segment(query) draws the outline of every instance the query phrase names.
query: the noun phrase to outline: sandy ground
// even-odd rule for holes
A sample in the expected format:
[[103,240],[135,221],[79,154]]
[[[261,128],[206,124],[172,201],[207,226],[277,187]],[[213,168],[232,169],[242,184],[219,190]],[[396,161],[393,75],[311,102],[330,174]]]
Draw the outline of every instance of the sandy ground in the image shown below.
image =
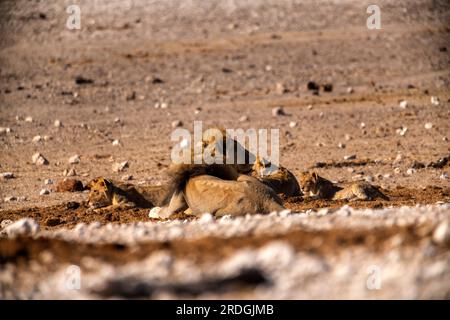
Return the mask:
[[[432,241],[435,229],[449,218],[450,187],[448,177],[450,173],[450,89],[450,8],[447,1],[380,1],[382,30],[368,30],[366,25],[368,1],[131,1],[80,1],[82,30],[68,30],[65,26],[69,1],[37,3],[25,1],[1,1],[0,6],[0,172],[13,172],[14,179],[0,178],[0,221],[32,218],[41,226],[39,233],[24,231],[18,240],[4,232],[0,240],[1,296],[9,298],[59,298],[50,293],[53,284],[59,280],[70,262],[89,274],[89,263],[82,262],[84,255],[102,265],[99,275],[113,268],[118,281],[128,274],[148,285],[142,294],[121,286],[99,289],[89,282],[83,290],[60,295],[71,298],[139,297],[156,298],[187,296],[200,297],[341,298],[448,298],[450,290],[447,240]],[[286,207],[299,214],[276,218],[287,223],[299,215],[312,224],[312,229],[301,224],[277,233],[239,221],[249,229],[226,237],[214,228],[207,234],[199,233],[199,244],[161,238],[146,229],[160,228],[177,235],[177,226],[148,218],[148,210],[113,211],[104,215],[86,214],[86,192],[55,193],[55,184],[63,178],[63,171],[73,168],[83,184],[100,175],[119,180],[124,175],[134,176],[130,183],[152,185],[165,184],[165,168],[170,164],[172,121],[181,120],[185,128],[192,130],[194,120],[202,120],[204,127],[218,125],[228,128],[279,128],[281,164],[297,175],[310,167],[333,181],[369,180],[385,189],[392,200],[349,203],[351,207],[377,209],[360,221],[352,214],[339,216],[341,225],[333,220],[338,208],[348,203],[287,198]],[[75,237],[68,239],[63,235],[90,225],[95,232],[88,233],[94,240],[97,228],[114,233],[115,228],[131,228],[140,222],[151,235],[134,243],[106,237],[102,244]],[[261,257],[263,267],[251,266],[263,277],[272,279],[272,295],[263,295],[268,284],[253,274],[239,275],[239,268],[226,268],[226,260],[246,249]],[[365,287],[368,261],[394,268],[386,286],[374,291]],[[231,279],[213,273],[182,280],[186,269],[210,270],[216,267],[228,269]],[[278,244],[287,263],[276,270],[263,262],[272,259]],[[332,92],[319,91],[318,96],[306,88],[308,81],[333,84]],[[382,214],[394,219],[377,231],[374,217]],[[37,166],[31,160],[36,151],[47,157],[49,165]],[[166,259],[177,266],[171,271],[150,271],[158,262],[163,270]],[[126,160],[130,165],[124,172],[114,173],[111,166]],[[283,106],[288,115],[272,117],[272,107]],[[349,227],[347,242],[338,240],[342,225]],[[181,217],[173,223],[196,225],[197,221]],[[307,265],[296,275],[289,273],[304,260]],[[395,208],[429,204],[418,211]],[[58,262],[54,264],[38,257],[40,251]],[[375,248],[371,243],[386,243],[393,240],[395,249],[385,245]],[[331,221],[323,230],[316,226],[323,218]],[[320,208],[331,208],[324,218],[317,217]],[[70,165],[69,158],[78,154],[81,162]],[[405,225],[397,215],[415,217]],[[77,85],[76,78],[81,76],[91,82]],[[195,256],[178,257],[202,247]],[[74,259],[65,258],[66,252],[78,252]],[[42,188],[51,190],[49,195],[39,195]],[[439,98],[439,105],[430,103],[433,96]],[[400,100],[408,101],[406,108],[399,107]],[[216,291],[225,281],[227,290]],[[356,155],[355,160],[343,160],[348,155]],[[426,221],[426,232],[417,227]],[[224,255],[213,253],[222,246]],[[45,179],[52,179],[55,183],[47,186]],[[4,201],[13,196],[20,201]],[[211,240],[215,247],[205,246]],[[57,119],[63,126],[54,126]]]

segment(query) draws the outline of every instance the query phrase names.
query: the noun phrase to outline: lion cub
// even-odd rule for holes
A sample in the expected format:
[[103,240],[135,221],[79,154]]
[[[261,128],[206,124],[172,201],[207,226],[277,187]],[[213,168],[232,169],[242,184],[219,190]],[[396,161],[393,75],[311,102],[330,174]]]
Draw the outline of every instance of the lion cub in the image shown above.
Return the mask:
[[255,177],[266,185],[272,188],[275,192],[279,194],[283,194],[286,196],[297,196],[301,195],[300,187],[297,180],[293,174],[287,169],[283,167],[276,167],[271,171],[271,167],[270,163],[266,163],[258,156],[257,156],[252,168],[251,176]]
[[121,208],[125,209],[137,207],[144,208],[150,208],[154,207],[155,197],[157,197],[158,190],[149,190],[156,187],[141,188],[137,189],[135,186],[127,184],[122,184],[118,185],[102,177],[94,179],[86,186],[90,191],[88,198],[88,204],[91,209],[100,209],[105,210],[113,208]]
[[351,201],[358,200],[371,200],[377,198],[381,198],[385,200],[390,199],[380,191],[379,191],[377,187],[365,182],[355,182],[348,186],[344,187],[339,186],[324,178],[319,176],[316,172],[303,172],[300,177],[300,186],[303,193],[320,199],[343,200],[347,200]]

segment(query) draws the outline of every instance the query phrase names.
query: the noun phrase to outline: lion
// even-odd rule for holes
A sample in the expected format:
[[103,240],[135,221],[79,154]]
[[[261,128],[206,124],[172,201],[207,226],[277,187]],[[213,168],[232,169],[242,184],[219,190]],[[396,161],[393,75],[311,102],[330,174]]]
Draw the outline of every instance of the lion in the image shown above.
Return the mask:
[[300,186],[303,193],[319,199],[342,200],[347,200],[351,201],[360,200],[372,200],[378,198],[389,200],[389,198],[385,195],[376,187],[366,182],[356,182],[344,187],[339,186],[320,176],[315,172],[303,172],[300,177]]
[[151,208],[157,205],[161,205],[166,192],[163,187],[157,186],[145,186],[137,187],[130,184],[114,183],[112,181],[102,177],[99,177],[92,180],[88,183],[87,188],[90,190],[88,198],[88,205],[90,209],[98,211],[120,208],[121,209],[128,209],[137,207],[142,208]]
[[284,167],[280,167],[266,163],[258,156],[257,156],[252,168],[251,175],[259,180],[266,185],[270,187],[278,194],[282,194],[287,197],[294,196],[298,196],[302,195],[298,182],[294,174]]
[[171,177],[171,184],[170,199],[167,205],[162,208],[158,213],[159,217],[164,218],[168,218],[171,214],[189,209],[192,214],[196,215],[200,215],[204,213],[209,213],[217,217],[228,215],[235,216],[249,214],[266,214],[275,211],[282,211],[284,208],[281,200],[275,192],[255,178],[247,175],[241,174],[232,166],[216,164],[211,165],[199,164],[174,164],[169,169],[169,173]]

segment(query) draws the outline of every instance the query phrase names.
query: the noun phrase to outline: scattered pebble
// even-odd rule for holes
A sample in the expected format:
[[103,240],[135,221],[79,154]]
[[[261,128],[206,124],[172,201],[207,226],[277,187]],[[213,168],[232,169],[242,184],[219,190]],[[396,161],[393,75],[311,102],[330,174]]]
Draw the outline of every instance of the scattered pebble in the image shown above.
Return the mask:
[[348,87],[347,89],[347,93],[351,94],[355,92],[354,91],[353,87]]
[[55,120],[54,122],[54,126],[58,128],[62,127],[62,122],[59,120]]
[[74,168],[69,168],[71,169],[65,169],[63,173],[63,176],[69,177],[72,176],[76,176],[77,174]]
[[275,92],[280,95],[284,94],[284,93],[288,92],[288,91],[285,86],[281,83],[277,83],[275,88]]
[[411,175],[415,173],[416,173],[417,170],[413,168],[408,168],[410,169],[407,169],[406,173],[409,175]]
[[350,155],[348,155],[344,156],[344,160],[352,160],[356,159],[356,155],[354,154]]
[[79,155],[75,155],[69,158],[69,164],[76,164],[80,163],[81,160]]
[[44,165],[48,165],[49,163],[47,159],[41,154],[39,153],[35,153],[32,157],[32,162],[35,164],[39,166]]
[[119,140],[117,139],[116,139],[112,141],[112,145],[115,146],[121,146],[121,144]]
[[433,128],[433,124],[429,122],[424,125],[425,129],[429,130],[429,129]]
[[397,168],[394,168],[394,173],[396,174],[400,174],[401,172],[400,168],[399,167],[395,167]]
[[47,189],[41,189],[40,193],[39,193],[42,197],[42,195],[46,195],[50,194],[50,191]]
[[345,134],[344,138],[345,138],[346,141],[350,141],[352,138],[349,134]]
[[278,116],[282,116],[286,115],[285,111],[284,111],[283,107],[279,106],[280,107],[276,107],[272,109],[272,116],[276,117]]
[[42,141],[42,137],[39,135],[35,136],[34,136],[32,140],[33,143],[38,143]]
[[10,202],[17,201],[17,197],[13,196],[8,196],[4,198],[4,202]]
[[25,122],[29,122],[29,123],[33,122],[33,118],[31,116],[27,116],[25,119]]
[[51,185],[55,182],[51,179],[45,179],[44,182],[46,185]]
[[445,172],[441,174],[439,178],[442,180],[448,180],[449,178],[449,174]]
[[401,136],[404,136],[406,133],[408,129],[409,128],[405,127],[401,126],[403,127],[397,129],[396,132],[398,134]]
[[2,173],[2,175],[3,179],[10,179],[14,178],[14,174],[11,172],[6,172]]
[[324,112],[320,112],[319,115],[320,118],[323,118],[324,116]]
[[9,237],[26,236],[32,236],[38,233],[40,228],[39,229],[39,225],[34,219],[28,218],[24,218],[10,224],[5,227],[4,231]]
[[406,109],[408,106],[408,102],[405,100],[401,100],[399,104],[399,107],[402,109]]
[[183,122],[180,120],[176,120],[171,123],[172,128],[182,127],[183,126]]
[[239,120],[241,122],[245,122],[249,120],[248,116],[246,115],[244,115],[240,117]]
[[160,207],[156,207],[152,208],[149,212],[148,217],[151,218],[156,219],[160,219],[161,217],[159,216],[159,212],[160,212],[162,208]]
[[161,102],[160,108],[163,109],[167,109],[168,107],[168,103],[164,102],[162,104]]
[[128,161],[124,161],[120,163],[114,163],[112,167],[113,172],[121,172],[127,168],[129,167]]
[[292,120],[289,124],[290,129],[291,128],[295,128],[297,126],[297,122],[293,121]]
[[115,123],[121,123],[121,119],[118,117],[117,116],[114,120]]
[[439,106],[440,102],[439,98],[435,96],[432,96],[431,99],[431,104],[435,106]]
[[342,149],[346,148],[346,145],[343,143],[339,143],[338,146],[341,150]]
[[195,114],[199,114],[202,110],[202,108],[196,108],[194,111]]
[[60,181],[59,181],[56,187],[56,192],[76,192],[83,191],[84,189],[82,182],[78,180],[71,178],[66,178]]
[[363,122],[360,123],[360,128],[362,128],[362,129],[366,127],[366,124]]
[[0,134],[6,134],[11,132],[11,129],[8,127],[0,127]]
[[307,108],[308,110],[312,110],[313,108],[313,106],[312,105],[308,105]]

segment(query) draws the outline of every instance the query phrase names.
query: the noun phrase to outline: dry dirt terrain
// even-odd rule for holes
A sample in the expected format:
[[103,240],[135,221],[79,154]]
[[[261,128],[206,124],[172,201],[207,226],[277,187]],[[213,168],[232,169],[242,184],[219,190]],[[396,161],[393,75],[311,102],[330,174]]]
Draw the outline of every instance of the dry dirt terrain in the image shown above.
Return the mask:
[[[189,298],[371,299],[375,298],[450,299],[450,3],[445,0],[376,1],[381,9],[381,30],[369,30],[366,25],[368,1],[263,0],[247,1],[216,0],[40,1],[0,1],[0,258],[0,299]],[[177,215],[166,221],[148,218],[148,209],[111,210],[100,214],[86,210],[87,192],[56,192],[56,185],[69,173],[85,185],[98,175],[120,181],[125,175],[133,185],[164,185],[173,143],[170,138],[175,120],[190,131],[197,119],[205,127],[280,129],[280,162],[297,176],[308,168],[336,182],[366,180],[381,187],[391,200],[353,202],[314,200],[298,197],[282,199],[291,213],[220,218]],[[66,7],[75,2],[81,9],[81,30],[68,30]],[[34,164],[31,157],[38,152],[49,161],[44,165]],[[274,116],[271,109],[282,106],[286,114]],[[128,166],[118,172],[112,168],[126,160]],[[321,85],[318,91],[307,89],[310,81]]]

